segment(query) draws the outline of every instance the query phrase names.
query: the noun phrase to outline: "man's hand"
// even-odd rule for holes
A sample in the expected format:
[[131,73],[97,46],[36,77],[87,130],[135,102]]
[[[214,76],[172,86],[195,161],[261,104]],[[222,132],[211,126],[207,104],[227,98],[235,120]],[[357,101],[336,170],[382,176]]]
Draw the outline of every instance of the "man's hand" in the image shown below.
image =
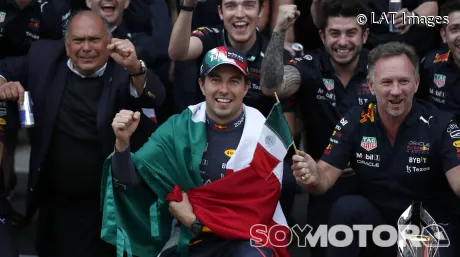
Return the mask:
[[189,228],[191,228],[196,219],[196,217],[193,212],[193,209],[188,199],[187,193],[183,192],[182,191],[182,197],[184,199],[180,202],[170,201],[169,204],[169,210],[172,215],[182,224]]
[[18,82],[8,82],[0,86],[0,100],[13,101],[17,101],[21,104],[24,100],[24,89],[22,85]]
[[141,72],[142,68],[139,60],[136,53],[135,48],[131,41],[127,39],[121,39],[113,38],[110,44],[107,46],[110,52],[110,56],[119,64],[123,67],[131,74]]
[[124,151],[128,147],[130,138],[131,136],[137,128],[140,120],[140,112],[134,112],[127,110],[122,110],[118,113],[117,113],[112,123],[112,127],[114,131],[115,135],[117,139],[117,147],[116,145],[118,151]]
[[317,164],[315,160],[309,155],[302,151],[297,151],[296,155],[293,156],[293,163],[292,168],[296,181],[304,185],[316,185],[318,182],[318,177],[319,177],[317,169]]
[[278,18],[274,30],[282,33],[286,33],[287,30],[295,23],[297,19],[300,15],[300,11],[297,10],[297,5],[285,4],[284,5],[280,5],[279,9]]
[[404,8],[398,12],[394,17],[394,26],[399,30],[399,34],[403,35],[403,34],[407,33],[412,26],[414,24],[410,24],[409,21],[408,17],[412,15],[408,10],[407,8]]

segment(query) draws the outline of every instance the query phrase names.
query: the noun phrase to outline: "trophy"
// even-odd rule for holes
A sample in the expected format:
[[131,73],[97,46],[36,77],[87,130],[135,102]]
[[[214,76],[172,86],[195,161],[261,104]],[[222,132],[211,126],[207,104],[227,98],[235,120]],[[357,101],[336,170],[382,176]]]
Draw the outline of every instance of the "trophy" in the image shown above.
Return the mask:
[[419,217],[415,217],[416,220],[420,218],[420,224],[412,224],[412,215],[417,206],[413,202],[400,217],[398,220],[398,257],[439,257],[438,249],[439,247],[439,238],[444,229],[436,223],[429,213],[424,208],[420,202]]

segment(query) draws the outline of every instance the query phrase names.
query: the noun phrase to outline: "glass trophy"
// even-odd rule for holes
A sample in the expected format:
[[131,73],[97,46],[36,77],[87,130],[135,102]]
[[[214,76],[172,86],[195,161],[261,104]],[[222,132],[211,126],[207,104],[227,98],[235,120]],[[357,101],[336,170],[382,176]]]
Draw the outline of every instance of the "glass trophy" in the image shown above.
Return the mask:
[[420,205],[419,219],[417,216],[415,220],[420,220],[421,224],[415,224],[411,221],[415,219],[412,218],[413,213],[416,208],[416,204],[412,203],[403,213],[398,220],[398,257],[440,257],[438,252],[439,244],[439,235],[444,231],[443,228],[438,225],[427,211],[423,207],[420,202]]

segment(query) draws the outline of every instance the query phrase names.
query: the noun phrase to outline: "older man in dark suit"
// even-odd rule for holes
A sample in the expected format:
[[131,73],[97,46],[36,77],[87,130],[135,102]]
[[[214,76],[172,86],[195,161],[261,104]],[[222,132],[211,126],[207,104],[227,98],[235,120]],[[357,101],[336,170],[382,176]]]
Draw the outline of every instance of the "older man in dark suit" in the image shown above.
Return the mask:
[[115,250],[100,239],[100,228],[101,216],[99,202],[100,183],[103,161],[114,149],[115,137],[111,128],[111,121],[116,113],[121,109],[155,108],[162,104],[164,97],[164,87],[155,75],[146,69],[144,62],[138,59],[134,45],[128,40],[111,38],[110,27],[103,17],[89,11],[84,11],[75,15],[69,22],[65,41],[39,41],[31,47],[28,55],[24,57],[6,59],[0,62],[0,73],[5,79],[0,82],[0,99],[22,102],[24,90],[30,91],[34,106],[35,125],[32,134],[27,217],[31,218],[37,209],[40,208],[37,245],[37,252],[42,256],[115,256]]

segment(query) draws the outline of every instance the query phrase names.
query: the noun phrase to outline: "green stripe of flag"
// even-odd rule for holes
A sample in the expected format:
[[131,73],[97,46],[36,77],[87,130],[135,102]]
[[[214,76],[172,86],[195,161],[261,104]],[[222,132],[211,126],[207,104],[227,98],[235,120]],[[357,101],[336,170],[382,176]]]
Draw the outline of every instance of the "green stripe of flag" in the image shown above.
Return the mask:
[[285,148],[288,150],[293,143],[293,139],[289,125],[284,115],[281,104],[278,101],[273,107],[271,111],[266,120],[265,124],[282,142]]

